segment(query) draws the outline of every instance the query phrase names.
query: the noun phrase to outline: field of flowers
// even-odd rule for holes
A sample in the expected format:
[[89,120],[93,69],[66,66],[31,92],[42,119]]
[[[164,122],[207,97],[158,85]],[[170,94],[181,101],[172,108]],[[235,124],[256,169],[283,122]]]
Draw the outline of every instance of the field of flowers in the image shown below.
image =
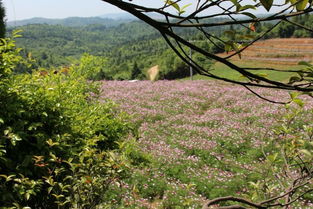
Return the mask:
[[[272,104],[264,101],[249,93],[242,87],[210,81],[160,81],[156,82],[142,81],[138,82],[116,81],[102,81],[102,100],[112,100],[119,105],[121,109],[131,115],[133,122],[139,126],[139,133],[137,139],[138,150],[133,153],[133,158],[137,158],[140,169],[133,169],[132,179],[126,179],[121,185],[117,185],[119,195],[111,195],[112,203],[117,202],[125,207],[134,208],[199,208],[205,200],[227,195],[244,195],[249,193],[250,187],[248,182],[254,182],[261,177],[257,168],[264,159],[263,153],[266,153],[267,140],[274,135],[273,130],[280,123],[285,111],[284,106]],[[264,96],[280,101],[285,101],[289,98],[288,93],[265,89],[255,89]],[[309,122],[311,116],[307,115],[302,119],[303,123]]]

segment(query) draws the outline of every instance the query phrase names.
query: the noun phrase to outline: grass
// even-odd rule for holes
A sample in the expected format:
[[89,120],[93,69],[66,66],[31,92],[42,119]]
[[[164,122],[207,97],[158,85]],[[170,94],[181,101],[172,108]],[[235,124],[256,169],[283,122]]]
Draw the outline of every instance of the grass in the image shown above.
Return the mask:
[[[269,68],[273,68],[283,70],[296,70],[301,69],[301,66],[295,65],[272,64],[271,63],[265,64],[263,63],[265,62],[253,61],[234,61],[234,65],[235,64],[242,67]],[[247,79],[243,77],[239,73],[227,66],[221,63],[215,63],[213,67],[212,68],[212,73],[213,73],[218,76],[225,78],[237,80],[242,81]],[[290,76],[294,74],[295,73],[282,73],[274,71],[264,70],[258,70],[257,73],[262,74],[266,74],[268,78],[270,78],[276,81],[286,81]],[[204,76],[198,75],[196,75],[192,78],[195,80],[212,80],[211,78]],[[182,80],[187,80],[191,78],[186,78]],[[250,71],[255,73],[257,71]]]

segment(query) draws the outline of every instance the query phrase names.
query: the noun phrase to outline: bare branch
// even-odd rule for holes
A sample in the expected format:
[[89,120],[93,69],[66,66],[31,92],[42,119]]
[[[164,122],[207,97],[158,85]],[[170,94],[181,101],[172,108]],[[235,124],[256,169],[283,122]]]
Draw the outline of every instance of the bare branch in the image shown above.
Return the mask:
[[297,26],[308,31],[313,32],[313,29],[309,28],[305,26],[295,22],[288,19],[285,19],[283,20],[289,23]]
[[[211,200],[204,204],[205,205],[201,208],[204,209],[210,209],[210,206],[218,204],[222,202],[224,202],[231,201],[245,204],[258,209],[266,209],[266,207],[265,207],[260,204],[254,203],[248,200],[247,199],[230,196],[226,196],[228,197],[222,197]],[[245,207],[235,205],[237,206],[230,206],[226,208],[233,209],[235,208],[245,209]],[[224,209],[227,207],[214,207],[217,209]]]
[[291,103],[291,101],[285,102],[281,102],[272,100],[262,96],[256,92],[254,91],[250,88],[244,85],[245,88],[255,95],[261,99],[271,103],[277,104],[281,104],[285,105]]

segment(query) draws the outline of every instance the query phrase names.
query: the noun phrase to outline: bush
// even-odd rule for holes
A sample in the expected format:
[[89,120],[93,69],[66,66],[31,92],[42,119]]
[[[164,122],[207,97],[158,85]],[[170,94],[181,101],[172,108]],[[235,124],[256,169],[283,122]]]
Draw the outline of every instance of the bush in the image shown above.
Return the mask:
[[108,80],[112,79],[111,72],[108,71],[107,62],[106,58],[103,57],[90,55],[85,53],[85,54],[81,57],[79,66],[75,69],[75,72],[79,75],[91,80],[97,80],[108,79]]
[[14,40],[3,39],[0,48],[1,58],[0,77],[0,205],[4,207],[61,208],[81,208],[92,207],[101,202],[109,183],[123,177],[127,168],[126,161],[117,153],[118,141],[122,141],[124,137],[131,133],[133,128],[127,121],[127,116],[117,110],[112,102],[101,103],[97,101],[98,89],[97,84],[86,80],[86,76],[76,72],[71,68],[62,69],[57,71],[42,70],[36,71],[32,74],[14,75],[12,72],[17,64],[24,60],[18,55],[20,50],[15,48]]

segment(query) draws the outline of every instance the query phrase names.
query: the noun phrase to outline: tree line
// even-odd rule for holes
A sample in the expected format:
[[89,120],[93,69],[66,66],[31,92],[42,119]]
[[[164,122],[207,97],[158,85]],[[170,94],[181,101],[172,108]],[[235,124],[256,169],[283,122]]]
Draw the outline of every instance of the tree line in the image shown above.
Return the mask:
[[[73,27],[62,25],[34,24],[22,26],[16,28],[10,27],[8,30],[8,34],[17,29],[22,30],[22,37],[17,40],[17,46],[24,48],[22,52],[25,57],[30,56],[36,60],[35,67],[51,68],[61,66],[67,66],[73,63],[78,63],[83,54],[89,54],[106,60],[102,72],[97,75],[97,79],[119,80],[138,79],[146,79],[146,70],[156,65],[160,65],[160,79],[174,79],[188,76],[187,70],[189,67],[174,54],[157,31],[140,21],[133,21],[131,22],[126,22],[109,27],[104,24],[95,24]],[[249,39],[249,34],[257,35],[271,28],[275,22],[268,23],[258,23],[254,25],[256,32],[246,29],[241,29],[237,26],[211,28],[212,33],[219,37],[230,40],[237,39],[244,40],[245,38]],[[275,38],[306,37],[313,37],[313,33],[285,22],[276,27],[263,37],[265,39]],[[196,30],[180,29],[179,33],[191,40],[199,41],[198,45],[213,53],[220,53],[228,49],[221,43],[214,44],[209,42],[200,42],[207,38]],[[309,26],[313,19],[313,15],[308,14],[290,19],[292,21]],[[197,60],[208,67],[213,62],[198,54],[193,53]],[[27,69],[20,67],[19,71],[27,71]],[[133,72],[139,69],[139,73],[137,73],[135,77]]]

